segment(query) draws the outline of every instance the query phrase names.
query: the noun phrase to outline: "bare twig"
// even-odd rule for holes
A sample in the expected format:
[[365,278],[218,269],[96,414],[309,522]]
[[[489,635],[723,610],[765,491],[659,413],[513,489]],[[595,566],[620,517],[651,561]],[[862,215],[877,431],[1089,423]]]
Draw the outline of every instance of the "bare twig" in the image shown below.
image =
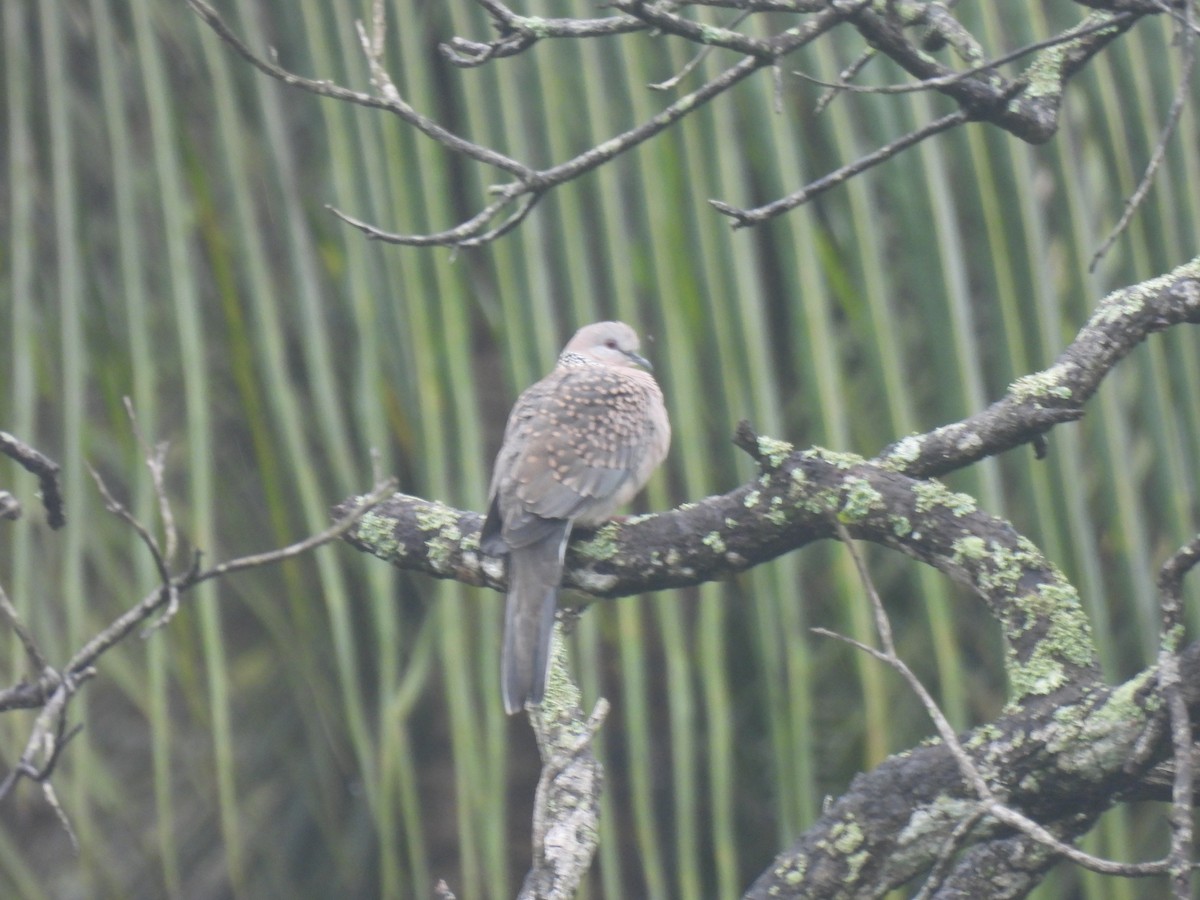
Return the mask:
[[144,455],[145,461],[152,478],[152,486],[159,503],[159,510],[165,545],[161,552],[166,564],[173,562],[178,546],[178,537],[172,510],[165,485],[165,460],[169,445],[165,440],[152,446],[142,432],[138,423],[131,398],[125,395],[123,401],[133,432]]
[[[570,181],[645,141],[761,68],[774,65],[775,60],[814,40],[866,6],[869,0],[827,4],[805,24],[790,29],[761,44],[754,43],[758,56],[747,56],[697,89],[681,97],[648,120],[560,164],[537,171],[494,150],[461,138],[414,110],[395,90],[380,64],[377,43],[360,30],[374,81],[382,96],[350,90],[327,81],[302,77],[253,52],[205,0],[186,0],[202,19],[236,52],[261,71],[283,83],[323,96],[394,113],[445,147],[513,175],[516,181],[493,189],[499,198],[459,226],[432,234],[416,235],[388,232],[331,207],[332,213],[373,239],[412,246],[471,246],[494,240],[515,228],[547,190]],[[517,17],[502,4],[488,0],[483,4],[497,20],[514,29],[530,28],[542,35],[545,21]],[[490,226],[494,219],[514,203],[517,209],[497,226]],[[621,17],[605,33],[633,30]],[[602,29],[590,23],[584,31],[570,36],[588,36]],[[634,17],[630,20],[640,28],[646,27]],[[560,21],[566,35],[571,30]]]
[[[173,576],[150,531],[114,498],[101,477],[92,469],[93,476],[108,509],[132,527],[153,556],[162,584],[78,649],[60,672],[49,667],[1,590],[0,610],[20,637],[31,659],[41,671],[36,684],[22,684],[0,692],[0,710],[18,707],[41,706],[20,760],[0,783],[0,799],[4,798],[22,776],[42,783],[45,796],[74,842],[74,835],[49,780],[64,747],[78,729],[66,730],[66,715],[70,701],[82,684],[96,674],[95,664],[104,653],[126,637],[163,605],[176,605],[181,594],[199,583],[239,571],[293,558],[339,538],[380,501],[395,491],[396,479],[382,479],[329,528],[302,541],[274,551],[238,558],[201,570],[197,553],[187,571]],[[161,490],[161,477],[156,483],[156,490]]]
[[43,505],[46,510],[48,523],[55,530],[66,524],[65,506],[58,482],[60,466],[42,453],[7,432],[0,431],[0,453],[12,459],[32,474],[38,476]]
[[[144,638],[149,632],[161,627],[172,619],[179,608],[179,590],[169,570],[168,562],[148,528],[141,522],[122,504],[114,498],[100,474],[90,464],[88,468],[105,503],[106,510],[115,515],[132,528],[149,551],[155,564],[167,602],[165,613],[142,633]],[[169,501],[165,495],[161,472],[153,484],[159,499],[159,508],[166,511],[166,517],[171,523],[168,533],[174,541],[173,517],[171,517]],[[153,476],[156,466],[156,461],[153,455],[147,459]]]
[[717,211],[734,219],[733,225],[735,229],[759,224],[805,203],[822,193],[841,184],[850,178],[890,159],[909,147],[937,134],[967,123],[971,118],[967,112],[960,110],[944,116],[810,183],[803,188],[783,198],[756,208],[743,209],[712,198],[708,201]]
[[162,553],[156,540],[145,525],[138,520],[125,506],[114,498],[100,474],[89,464],[88,469],[105,504],[105,509],[120,519],[132,528],[150,552],[161,580],[165,583],[170,582],[171,576],[166,559]]
[[[661,82],[651,83],[647,87],[657,91],[665,91],[672,90],[710,55],[713,48],[709,46],[704,46],[673,76]],[[742,23],[751,13],[749,10],[739,13],[726,28],[732,29]]]
[[0,586],[0,612],[19,639],[34,670],[40,673],[49,669],[49,665],[34,640],[32,635],[22,621],[16,609],[12,604],[2,586]]
[[[205,22],[244,59],[273,78],[319,95],[392,112],[450,150],[515,176],[513,182],[491,188],[497,199],[455,227],[421,235],[387,231],[334,208],[333,214],[371,238],[409,246],[475,246],[497,239],[519,225],[546,191],[576,178],[649,139],[761,68],[778,70],[779,60],[845,21],[855,26],[876,52],[886,54],[920,80],[918,84],[879,89],[837,84],[837,89],[895,93],[935,88],[957,101],[959,110],[907,135],[777,201],[749,211],[711,200],[716,210],[735,219],[734,228],[756,224],[790,210],[933,135],[973,120],[987,120],[1027,141],[1045,141],[1056,131],[1062,87],[1088,60],[1142,16],[1164,11],[1153,4],[1092,13],[1077,27],[985,62],[981,43],[947,12],[954,2],[915,5],[879,12],[869,0],[702,0],[694,4],[738,8],[738,16],[726,27],[704,24],[676,13],[687,4],[624,0],[612,0],[621,14],[593,19],[550,19],[517,15],[501,0],[477,0],[492,18],[500,36],[492,41],[471,41],[459,36],[441,45],[443,54],[458,65],[471,66],[523,51],[544,38],[587,38],[651,29],[683,38],[704,48],[679,74],[654,88],[673,87],[715,46],[743,54],[738,62],[654,116],[560,164],[539,171],[493,149],[465,139],[415,111],[399,93],[383,65],[383,5],[375,1],[371,35],[361,23],[357,26],[376,92],[370,95],[292,73],[251,50],[204,0],[186,0]],[[1024,95],[1026,76],[1006,81],[995,70],[999,65],[1038,50],[1048,54],[1039,76],[1053,88],[1033,97]],[[747,17],[760,12],[805,13],[808,19],[765,38],[737,30]],[[963,73],[936,62],[927,50],[948,44],[972,66]],[[924,24],[929,31],[924,39],[913,43],[903,31],[913,24]],[[842,75],[851,78],[868,56]]]
[[55,687],[36,718],[20,760],[0,785],[0,801],[4,798],[22,776],[42,784],[47,801],[55,810],[74,843],[75,839],[69,823],[52,790],[47,790],[50,778],[65,746],[80,728],[66,730],[65,719],[68,703],[84,682],[94,676],[96,670],[87,666],[72,675],[68,674],[57,679]]
[[[516,183],[501,189],[502,198],[490,204],[470,219],[451,229],[441,232],[423,235],[411,235],[388,232],[347,214],[331,206],[325,207],[338,218],[361,231],[369,238],[395,244],[420,247],[437,246],[469,247],[485,243],[504,235],[522,222],[541,197],[543,192],[527,192],[524,185]],[[513,203],[514,197],[523,193],[514,211],[497,226],[489,229],[488,224]]]
[[[340,537],[379,502],[394,492],[396,485],[395,478],[390,478],[376,485],[369,493],[359,498],[359,503],[328,529],[296,543],[276,550],[233,559],[204,570],[195,565],[186,572],[171,578],[171,582],[180,594],[203,582],[248,569],[276,563],[297,557]],[[74,654],[65,670],[72,673],[91,665],[112,646],[124,638],[169,599],[160,587],[149,594],[141,601],[113,622]]]
[[220,15],[204,0],[187,0],[188,4],[217,35],[246,61],[264,73],[290,86],[297,87],[318,95],[366,107],[379,109],[390,112],[450,149],[521,178],[527,177],[532,172],[528,167],[492,149],[475,143],[453,133],[417,111],[401,98],[380,97],[345,88],[328,81],[308,78],[294,74],[276,63],[257,54],[228,26]]
[[1176,130],[1187,101],[1193,96],[1190,84],[1197,60],[1196,32],[1192,24],[1193,4],[1189,2],[1185,7],[1185,25],[1183,29],[1184,57],[1184,66],[1171,106],[1150,159],[1137,186],[1126,202],[1119,220],[1090,261],[1089,272],[1094,271],[1099,262],[1107,253],[1119,237],[1127,228],[1134,214],[1145,198],[1165,156],[1167,143]]
[[439,49],[448,61],[461,67],[475,67],[494,59],[511,56],[522,52],[541,40],[559,38],[576,39],[609,36],[647,30],[648,26],[633,17],[622,15],[588,19],[527,17],[519,15],[497,0],[477,0],[488,11],[501,37],[487,43],[456,36],[441,44]]

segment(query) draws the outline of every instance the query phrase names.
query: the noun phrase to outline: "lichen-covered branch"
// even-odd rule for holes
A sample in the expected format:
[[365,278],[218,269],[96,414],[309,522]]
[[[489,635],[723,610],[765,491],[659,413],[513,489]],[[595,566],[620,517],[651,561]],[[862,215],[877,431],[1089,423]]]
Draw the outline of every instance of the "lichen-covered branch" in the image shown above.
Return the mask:
[[[994,788],[1003,792],[1006,803],[1042,823],[1064,841],[1084,834],[1120,793],[1136,790],[1153,766],[1170,752],[1167,710],[1156,698],[1157,672],[1152,668],[1115,687],[1089,683],[1053,699],[1030,702],[965,735],[962,740]],[[942,845],[978,803],[946,746],[933,743],[893,756],[876,768],[855,778],[848,789],[805,834],[767,869],[747,892],[747,899],[878,896],[917,877],[932,865]],[[971,833],[973,843],[934,896],[1024,897],[1058,857],[1027,838],[1017,838],[985,815]],[[1186,701],[1193,714],[1200,709],[1200,646],[1190,646],[1181,659]],[[1130,864],[1127,875],[1164,871],[1160,865]]]
[[[563,583],[600,598],[699,584],[754,566],[819,539],[833,537],[833,516],[842,521],[855,537],[889,546],[935,567],[975,590],[1003,625],[1009,648],[1007,663],[1014,699],[1046,694],[1097,675],[1090,632],[1075,591],[1029,541],[1017,534],[1008,523],[979,510],[973,498],[952,492],[936,482],[915,479],[855,456],[819,450],[798,451],[781,442],[757,438],[763,468],[759,478],[726,494],[661,514],[611,522],[570,542]],[[399,494],[369,513],[348,536],[351,543],[400,567],[499,589],[503,584],[503,561],[484,556],[478,549],[479,515]]]
[[887,447],[877,459],[912,476],[939,476],[1025,442],[1051,429],[1054,425],[1082,417],[1084,406],[1114,366],[1149,336],[1179,323],[1200,323],[1200,256],[1161,276],[1111,293],[1098,304],[1092,316],[1050,368],[1018,379],[1011,385],[1006,396],[974,416],[920,435],[909,436]]
[[603,767],[591,749],[592,741],[607,716],[608,703],[601,697],[590,717],[583,713],[581,692],[569,676],[562,624],[556,627],[555,650],[544,702],[529,710],[543,765],[534,802],[532,864],[519,895],[519,900],[574,896],[587,874],[599,842],[599,807],[604,778]]

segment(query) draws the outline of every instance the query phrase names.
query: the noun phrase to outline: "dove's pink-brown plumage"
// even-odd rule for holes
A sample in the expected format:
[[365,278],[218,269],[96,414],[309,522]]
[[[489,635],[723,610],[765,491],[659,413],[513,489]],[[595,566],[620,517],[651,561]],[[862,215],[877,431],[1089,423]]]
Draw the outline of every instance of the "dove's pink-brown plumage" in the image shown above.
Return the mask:
[[600,322],[581,328],[567,345],[552,372],[522,393],[512,411],[494,468],[488,513],[480,540],[484,553],[509,556],[504,645],[502,656],[502,685],[506,709],[511,714],[542,699],[564,552],[574,524],[597,525],[636,495],[665,456],[670,442],[670,427],[659,387],[639,354],[639,341],[633,329],[621,322]]

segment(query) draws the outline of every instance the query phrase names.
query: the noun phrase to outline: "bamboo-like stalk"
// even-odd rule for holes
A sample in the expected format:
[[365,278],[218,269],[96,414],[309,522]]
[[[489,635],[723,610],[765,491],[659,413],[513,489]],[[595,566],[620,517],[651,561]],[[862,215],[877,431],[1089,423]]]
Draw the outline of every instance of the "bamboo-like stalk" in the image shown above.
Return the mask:
[[[645,330],[676,430],[672,455],[639,504],[654,509],[725,488],[747,470],[727,439],[743,415],[765,434],[865,453],[988,402],[1012,379],[1049,363],[1107,285],[1169,266],[1195,242],[1200,158],[1189,152],[1190,110],[1145,207],[1093,276],[1086,265],[1140,174],[1179,74],[1167,20],[1134,29],[1072,86],[1065,107],[1072,123],[1046,148],[1028,148],[981,125],[926,145],[766,226],[733,234],[705,203],[785,192],[933,115],[934,102],[844,96],[812,120],[808,94],[783,72],[782,116],[766,71],[632,153],[547,197],[519,229],[492,246],[450,254],[371,244],[325,215],[325,203],[402,230],[443,229],[494,179],[377,114],[294,93],[250,71],[179,3],[73,0],[49,5],[2,4],[6,198],[0,348],[6,359],[0,426],[39,443],[63,462],[71,528],[46,540],[33,522],[5,523],[0,578],[54,658],[154,573],[105,516],[82,478],[85,458],[124,475],[139,515],[154,514],[119,398],[131,393],[146,433],[173,441],[174,493],[189,540],[209,553],[324,526],[330,505],[367,481],[369,447],[417,493],[481,509],[499,421],[517,392],[543,374],[574,325],[614,315]],[[71,713],[89,726],[54,781],[85,848],[73,877],[95,892],[288,894],[330,890],[415,896],[446,875],[459,896],[509,896],[527,852],[518,773],[530,774],[521,723],[505,718],[495,691],[501,599],[456,586],[406,580],[353,554],[328,549],[315,559],[214,589],[141,649],[115,650]],[[609,767],[594,895],[734,896],[765,858],[762,841],[792,838],[855,768],[913,740],[892,711],[909,699],[877,664],[815,641],[806,630],[818,621],[866,638],[872,626],[849,560],[815,548],[719,586],[592,606],[572,641],[585,695],[620,698],[595,747]],[[1108,674],[1119,674],[1158,642],[1151,579],[1156,562],[1189,532],[1200,417],[1187,389],[1200,375],[1195,336],[1179,331],[1149,343],[1100,394],[1083,425],[1057,429],[1042,463],[1021,451],[955,478],[993,511],[1012,516],[1080,586]],[[488,16],[473,3],[390,4],[385,63],[413,105],[524,161],[557,163],[669,103],[644,87],[683,68],[692,52],[667,35],[539,44],[522,57],[463,72],[432,63],[434,39],[488,33]],[[869,560],[897,613],[898,639],[960,727],[999,703],[993,624],[931,573],[902,569],[881,555]],[[273,5],[231,0],[222,7],[255,48],[274,45],[293,68],[367,89],[367,66],[353,26],[370,5],[349,0]],[[61,885],[28,853],[18,820],[0,822],[0,894],[51,897]],[[955,12],[998,48],[1031,38],[1058,9],[963,4]],[[1108,850],[1141,845],[1138,810],[1110,813],[1092,841]],[[829,75],[861,49],[838,36],[803,52],[804,68]],[[1123,883],[1085,876],[1089,898],[1134,896]],[[24,674],[17,643],[4,638],[8,679]],[[1066,871],[1039,894],[1071,891],[1084,877]],[[693,77],[722,70],[731,56],[713,50]],[[529,2],[528,15],[559,13],[554,3]],[[144,775],[146,791],[130,791],[129,767]],[[727,25],[727,11],[707,10],[704,22]],[[863,78],[892,78],[877,64]]]

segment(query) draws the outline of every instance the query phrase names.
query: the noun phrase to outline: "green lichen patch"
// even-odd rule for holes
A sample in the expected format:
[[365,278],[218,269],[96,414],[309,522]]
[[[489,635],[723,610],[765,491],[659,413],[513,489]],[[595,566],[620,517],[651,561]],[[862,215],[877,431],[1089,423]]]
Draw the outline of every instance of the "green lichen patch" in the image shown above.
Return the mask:
[[458,515],[456,511],[449,507],[439,504],[430,504],[415,514],[415,518],[418,528],[426,532],[436,532],[451,529],[458,532]]
[[1087,323],[1094,326],[1112,323],[1125,319],[1140,311],[1169,284],[1178,277],[1179,271],[1177,270],[1131,287],[1113,292],[1102,300]]
[[598,561],[607,561],[617,556],[619,552],[619,537],[622,525],[614,522],[608,522],[595,531],[591,537],[575,546],[576,552],[588,559]]
[[702,539],[702,543],[717,553],[724,554],[727,548],[722,535],[719,532],[713,531],[705,535]]
[[918,435],[909,435],[896,443],[883,461],[883,466],[890,469],[901,469],[920,457],[922,441]]
[[1086,774],[1116,771],[1126,764],[1132,749],[1143,736],[1153,707],[1145,701],[1154,695],[1148,683],[1156,678],[1156,670],[1150,669],[1112,690],[1099,706],[1085,701],[1056,711],[1052,723],[1038,735],[1048,749],[1057,755],[1056,766],[1063,771]]
[[845,499],[839,512],[839,519],[845,522],[855,522],[863,520],[875,510],[884,508],[883,495],[870,484],[865,478],[850,478],[845,481]]
[[783,505],[782,497],[774,496],[771,500],[765,519],[775,525],[781,527],[787,523],[787,515]]
[[968,561],[976,562],[984,558],[987,552],[986,542],[982,538],[976,535],[968,535],[955,541],[952,546],[952,560],[955,564],[962,565]]
[[958,518],[977,511],[977,501],[969,495],[951,491],[942,483],[933,480],[915,484],[912,489],[916,502],[916,512],[923,513],[938,508],[944,508]]
[[863,457],[854,453],[834,451],[820,447],[813,447],[802,452],[802,457],[824,462],[839,469],[847,470],[865,462]]
[[1074,363],[1059,363],[1043,371],[1023,376],[1012,383],[1009,388],[1008,394],[1017,402],[1038,401],[1050,398],[1069,401],[1073,396],[1071,388],[1066,384],[1077,368]]
[[759,436],[757,440],[757,448],[759,456],[767,461],[771,469],[778,469],[794,451],[794,446],[788,442],[773,438]]
[[[1014,701],[1030,696],[1046,695],[1063,686],[1069,681],[1066,665],[1083,668],[1096,666],[1095,647],[1088,621],[1073,587],[1066,584],[1042,584],[1036,591],[1013,597],[1012,602],[1019,625],[1006,621],[1006,629],[1029,629],[1045,622],[1045,631],[1037,640],[1032,653],[1026,661],[1020,663],[1011,651],[1007,653],[1009,678]],[[1020,635],[1009,633],[1010,641]]]
[[620,581],[615,574],[605,573],[599,573],[589,569],[575,569],[572,574],[576,587],[584,592],[596,595],[603,595],[613,590]]
[[455,554],[461,550],[461,543],[462,535],[456,523],[443,528],[426,541],[427,559],[439,571],[445,572],[450,571]]
[[977,805],[976,801],[942,795],[936,798],[931,803],[916,808],[903,829],[898,833],[896,842],[899,847],[919,849],[927,846],[926,842],[931,839],[938,841],[956,825],[973,812]]
[[1115,14],[1107,11],[1095,11],[1084,17],[1078,25],[1078,31],[1088,33],[1088,37],[1081,37],[1044,50],[1036,55],[1032,64],[1025,69],[1023,76],[1028,82],[1024,95],[1033,99],[1060,96],[1062,89],[1063,70],[1069,60],[1083,41],[1093,39],[1093,29],[1098,29],[1103,33],[1105,23],[1113,21]]
[[860,825],[853,821],[838,822],[831,828],[830,835],[833,847],[843,854],[848,854],[858,849],[864,843],[865,837]]
[[519,30],[527,32],[540,39],[552,36],[553,30],[552,24],[545,19],[538,17],[534,17],[516,16],[514,22],[514,27]]
[[1185,630],[1182,624],[1176,624],[1163,634],[1161,644],[1161,648],[1166,651],[1172,653],[1178,652],[1183,645],[1185,634]]
[[392,518],[383,516],[373,511],[362,516],[356,526],[354,532],[357,538],[370,549],[373,554],[384,559],[398,556],[400,547],[394,532],[395,522]]
[[799,885],[803,880],[807,871],[808,860],[806,854],[799,854],[791,859],[787,868],[777,868],[774,873],[776,877],[793,886]]

